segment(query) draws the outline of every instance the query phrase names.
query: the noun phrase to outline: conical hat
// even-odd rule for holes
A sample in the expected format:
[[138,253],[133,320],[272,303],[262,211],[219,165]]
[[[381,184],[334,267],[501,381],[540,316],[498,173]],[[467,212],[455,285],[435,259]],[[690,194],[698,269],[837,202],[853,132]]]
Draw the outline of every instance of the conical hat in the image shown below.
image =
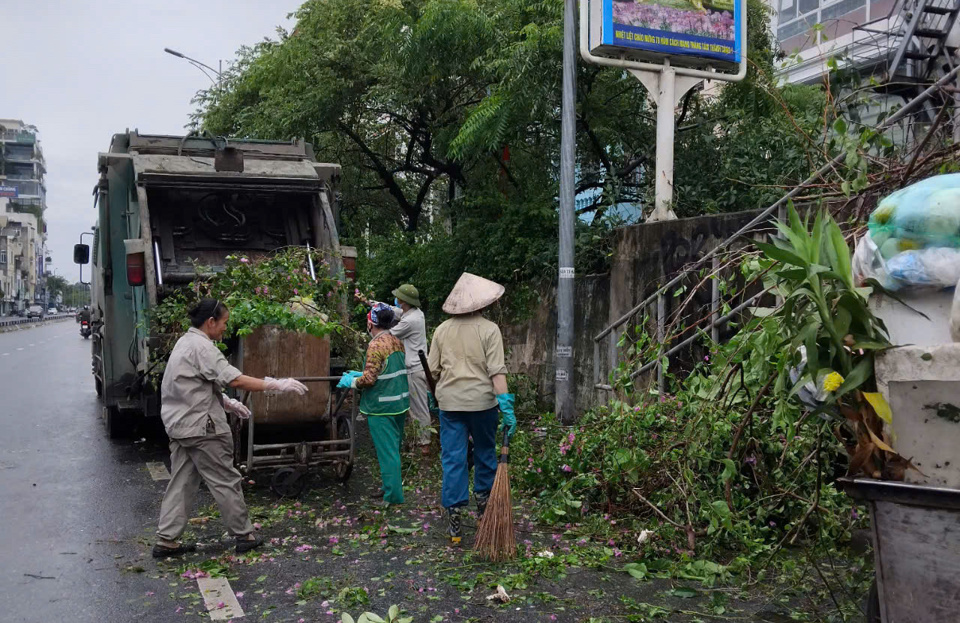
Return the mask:
[[496,302],[505,292],[504,286],[484,278],[465,272],[461,276],[443,305],[443,311],[452,315],[461,315],[478,311]]

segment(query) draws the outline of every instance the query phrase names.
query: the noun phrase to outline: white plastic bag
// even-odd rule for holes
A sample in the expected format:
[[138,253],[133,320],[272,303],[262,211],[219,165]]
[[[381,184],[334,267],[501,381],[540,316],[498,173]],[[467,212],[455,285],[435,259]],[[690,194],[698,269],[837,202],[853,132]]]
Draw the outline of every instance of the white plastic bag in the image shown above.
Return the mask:
[[955,286],[960,278],[960,249],[941,247],[929,248],[902,252],[887,260],[886,267],[892,282],[897,285],[894,289],[917,288],[930,288],[941,289]]
[[865,285],[866,279],[874,278],[887,288],[890,280],[886,264],[870,234],[868,233],[861,237],[856,246],[852,261],[852,268],[855,283],[859,286]]

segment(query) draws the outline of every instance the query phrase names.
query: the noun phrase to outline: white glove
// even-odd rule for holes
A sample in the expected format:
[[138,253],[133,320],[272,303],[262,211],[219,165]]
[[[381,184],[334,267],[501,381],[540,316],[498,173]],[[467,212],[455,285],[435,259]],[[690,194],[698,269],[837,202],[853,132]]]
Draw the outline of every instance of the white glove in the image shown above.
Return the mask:
[[303,395],[308,392],[308,388],[302,383],[292,378],[275,379],[271,377],[264,377],[265,391],[279,392],[283,393],[292,392],[299,395]]
[[225,412],[237,415],[240,419],[247,420],[253,413],[240,401],[229,397],[223,394],[223,405]]

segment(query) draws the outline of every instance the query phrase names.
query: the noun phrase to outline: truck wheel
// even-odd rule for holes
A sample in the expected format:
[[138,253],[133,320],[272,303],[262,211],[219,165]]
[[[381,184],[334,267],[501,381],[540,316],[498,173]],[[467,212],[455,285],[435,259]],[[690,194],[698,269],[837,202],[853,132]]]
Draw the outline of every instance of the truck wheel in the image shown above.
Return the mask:
[[114,440],[129,437],[132,431],[132,424],[128,418],[124,418],[117,407],[104,407],[103,414],[104,420],[109,438]]

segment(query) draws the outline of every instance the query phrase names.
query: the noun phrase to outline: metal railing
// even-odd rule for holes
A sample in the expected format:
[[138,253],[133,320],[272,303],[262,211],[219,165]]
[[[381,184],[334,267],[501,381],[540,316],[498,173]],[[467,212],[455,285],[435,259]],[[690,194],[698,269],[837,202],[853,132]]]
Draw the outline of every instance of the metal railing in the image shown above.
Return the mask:
[[38,324],[49,321],[56,320],[62,320],[76,317],[75,314],[69,313],[60,313],[53,315],[47,315],[41,318],[16,318],[0,320],[0,328],[19,325],[32,324]]
[[17,130],[5,130],[0,132],[0,140],[20,143],[25,144],[36,144],[36,135],[30,132]]
[[[699,259],[683,267],[670,279],[594,337],[594,386],[596,390],[609,391],[613,389],[609,381],[609,375],[617,368],[619,356],[618,339],[619,330],[632,321],[644,309],[655,302],[657,306],[657,340],[662,346],[663,351],[658,353],[656,360],[644,363],[635,371],[631,372],[631,379],[656,367],[659,389],[664,390],[663,359],[692,344],[700,336],[697,331],[676,345],[670,346],[666,333],[666,296],[672,295],[685,279],[711,262],[712,270],[717,272],[719,255],[744,235],[756,231],[758,226],[767,224],[775,213],[782,215],[788,203],[820,178],[840,165],[847,154],[842,152],[833,158],[802,182],[704,255]],[[960,71],[958,65],[877,126],[877,132],[882,132],[903,119],[924,104],[929,97],[955,80]],[[766,291],[751,296],[722,317],[717,317],[721,309],[717,279],[713,279],[710,310],[709,314],[694,324],[707,323],[713,339],[717,340],[719,327],[757,301]],[[601,353],[604,340],[609,348],[609,370],[605,379],[601,369]]]

